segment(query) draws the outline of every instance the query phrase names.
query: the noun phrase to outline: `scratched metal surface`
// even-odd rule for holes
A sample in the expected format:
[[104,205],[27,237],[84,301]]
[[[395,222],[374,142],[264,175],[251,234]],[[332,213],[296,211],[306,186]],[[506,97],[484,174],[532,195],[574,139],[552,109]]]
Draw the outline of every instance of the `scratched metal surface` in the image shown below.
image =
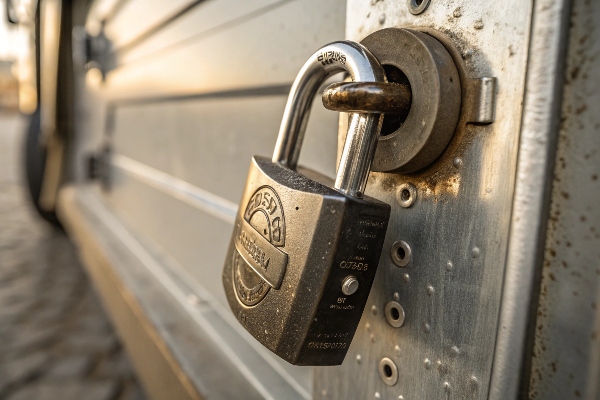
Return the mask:
[[562,109],[561,126],[553,181],[552,198],[540,292],[530,387],[530,399],[563,399],[570,398],[597,399],[600,395],[600,232],[600,136],[597,131],[600,126],[600,84],[597,78],[600,70],[600,61],[597,56],[600,51],[599,31],[600,15],[600,2],[574,0],[573,5]]
[[[488,126],[467,125],[459,128],[448,149],[436,163],[422,173],[410,175],[371,174],[367,193],[392,204],[392,216],[382,259],[368,304],[343,366],[316,369],[313,397],[320,399],[376,398],[389,399],[484,399],[488,396],[507,248],[514,186],[521,115],[521,102],[523,98],[532,3],[520,1],[442,2],[433,1],[422,15],[409,14],[406,2],[349,0],[348,5],[347,37],[356,41],[383,27],[428,27],[440,30],[452,38],[462,55],[470,77],[493,76],[498,78],[497,116],[495,122]],[[405,240],[412,248],[412,259],[406,267],[397,267],[390,258],[391,245],[398,240]],[[405,181],[416,185],[418,193],[417,202],[410,208],[401,208],[396,199],[395,189]],[[394,328],[386,321],[383,311],[386,303],[396,299],[404,309],[407,319],[402,327]],[[399,378],[395,385],[389,387],[380,379],[377,368],[382,357],[388,357],[397,365]]]

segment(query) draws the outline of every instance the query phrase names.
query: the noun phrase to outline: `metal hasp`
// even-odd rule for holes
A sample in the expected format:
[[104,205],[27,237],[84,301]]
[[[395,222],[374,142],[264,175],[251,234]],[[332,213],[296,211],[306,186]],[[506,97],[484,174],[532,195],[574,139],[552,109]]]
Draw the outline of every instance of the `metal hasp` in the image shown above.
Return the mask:
[[263,345],[285,360],[296,365],[338,365],[343,362],[363,313],[381,256],[391,209],[390,205],[363,194],[369,173],[381,127],[381,114],[353,114],[334,186],[327,185],[328,178],[316,172],[300,168],[297,163],[312,101],[325,79],[336,72],[346,70],[356,81],[380,83],[385,81],[384,70],[373,55],[363,46],[354,42],[335,42],[320,49],[306,62],[292,86],[272,160],[257,156],[252,159],[223,270],[223,283],[228,303],[239,323]]
[[[397,123],[391,132],[386,132],[380,138],[372,167],[373,171],[409,173],[421,170],[435,161],[446,149],[460,121],[483,124],[493,122],[495,114],[496,79],[491,77],[467,78],[460,57],[449,41],[443,43],[427,33],[407,29],[387,28],[376,32],[366,37],[362,43],[371,50],[381,63],[392,71],[387,77],[391,82],[370,85],[354,82],[333,84],[327,88],[323,95],[323,104],[330,110],[388,114],[396,116]],[[403,84],[392,82],[396,74],[400,76]]]

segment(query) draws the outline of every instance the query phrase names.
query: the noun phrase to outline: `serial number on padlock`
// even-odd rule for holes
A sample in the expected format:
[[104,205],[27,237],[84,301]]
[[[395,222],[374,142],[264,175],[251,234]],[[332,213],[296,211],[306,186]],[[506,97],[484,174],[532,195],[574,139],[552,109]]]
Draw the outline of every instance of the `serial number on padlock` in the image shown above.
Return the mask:
[[347,343],[339,342],[311,342],[307,345],[309,349],[324,349],[322,350],[331,349],[345,349],[348,345]]
[[341,268],[346,269],[356,270],[363,271],[367,271],[369,266],[367,263],[358,262],[352,261],[341,261],[340,266]]

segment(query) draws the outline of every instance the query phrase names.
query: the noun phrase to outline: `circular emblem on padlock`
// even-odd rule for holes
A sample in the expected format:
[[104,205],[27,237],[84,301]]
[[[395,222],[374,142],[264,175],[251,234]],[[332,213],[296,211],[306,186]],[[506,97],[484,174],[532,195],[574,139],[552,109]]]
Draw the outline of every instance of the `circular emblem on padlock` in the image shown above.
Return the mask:
[[235,235],[235,245],[236,249],[233,253],[233,281],[238,299],[246,306],[253,306],[259,303],[266,295],[272,287],[276,289],[280,287],[287,265],[287,254],[278,249],[285,245],[285,224],[284,213],[280,198],[273,188],[269,186],[262,186],[256,190],[250,199],[242,215],[243,218],[238,218]]

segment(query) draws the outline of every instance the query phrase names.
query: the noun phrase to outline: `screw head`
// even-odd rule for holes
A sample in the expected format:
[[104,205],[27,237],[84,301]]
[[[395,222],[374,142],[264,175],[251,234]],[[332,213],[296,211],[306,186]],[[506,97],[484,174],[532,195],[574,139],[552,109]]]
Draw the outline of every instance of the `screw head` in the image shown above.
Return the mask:
[[342,283],[342,292],[346,295],[351,295],[355,293],[358,289],[359,285],[359,283],[356,277],[351,275],[350,275],[345,278],[344,279]]

